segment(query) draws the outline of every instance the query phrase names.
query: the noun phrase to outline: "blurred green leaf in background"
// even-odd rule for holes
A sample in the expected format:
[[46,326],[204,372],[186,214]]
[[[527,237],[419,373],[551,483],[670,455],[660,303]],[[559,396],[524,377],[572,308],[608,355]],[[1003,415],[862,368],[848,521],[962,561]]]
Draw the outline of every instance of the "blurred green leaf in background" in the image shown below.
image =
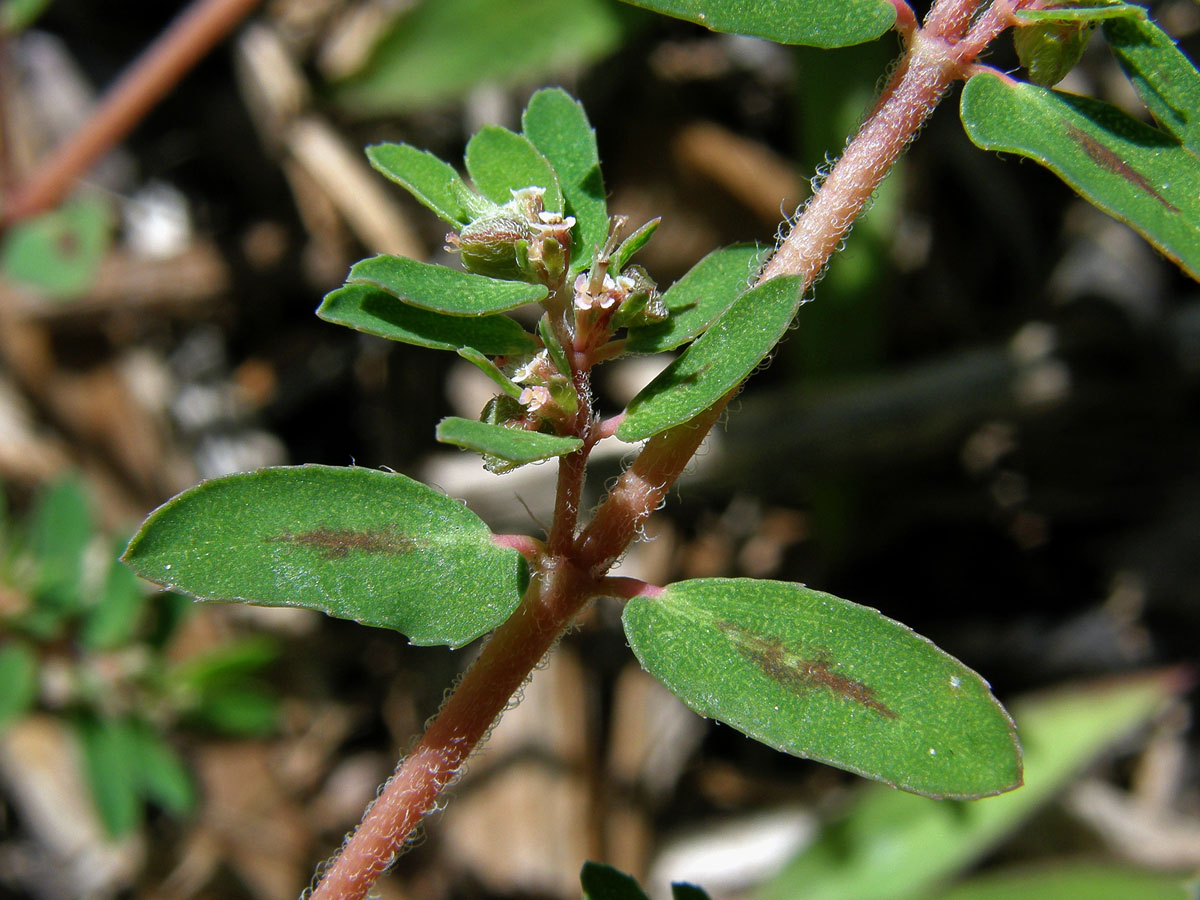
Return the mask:
[[492,0],[426,0],[396,20],[361,71],[333,87],[333,101],[351,113],[375,116],[403,113],[456,100],[484,82],[506,87],[518,82],[540,80],[583,68],[614,49],[622,38],[626,13],[612,0],[526,0],[520,3],[497,3]]

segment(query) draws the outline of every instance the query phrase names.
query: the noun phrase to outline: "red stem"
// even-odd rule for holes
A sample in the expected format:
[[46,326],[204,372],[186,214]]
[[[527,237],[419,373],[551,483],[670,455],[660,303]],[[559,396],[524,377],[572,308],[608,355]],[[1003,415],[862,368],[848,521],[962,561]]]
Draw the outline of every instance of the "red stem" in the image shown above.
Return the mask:
[[530,536],[522,534],[492,534],[492,543],[498,546],[517,550],[523,556],[528,560],[533,561],[540,559],[545,553],[546,548],[544,543]]
[[[572,434],[584,440],[584,446],[576,452],[560,458],[554,514],[548,539],[548,551],[553,556],[568,556],[573,546],[586,471],[587,460],[594,442],[589,439],[592,426],[592,404],[589,369],[583,368],[573,371],[573,379],[578,399],[578,406]],[[586,354],[573,353],[577,361]],[[589,363],[584,359],[584,366]]]
[[195,0],[192,4],[169,26],[108,91],[90,119],[38,169],[3,205],[0,222],[6,225],[58,205],[78,179],[101,157],[128,134],[200,59],[252,12],[262,0]]
[[507,704],[596,587],[565,561],[552,559],[552,564],[538,572],[517,612],[498,628],[410,754],[402,762],[309,899],[315,900],[347,900],[364,897],[381,873],[388,867],[422,817],[433,807],[440,792],[455,780],[468,756],[486,735]]

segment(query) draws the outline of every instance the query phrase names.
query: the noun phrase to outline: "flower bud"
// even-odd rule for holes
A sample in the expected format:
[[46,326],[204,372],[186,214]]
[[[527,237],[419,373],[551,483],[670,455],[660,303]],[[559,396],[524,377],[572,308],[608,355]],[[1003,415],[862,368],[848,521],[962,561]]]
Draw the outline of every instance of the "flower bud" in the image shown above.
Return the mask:
[[574,218],[543,210],[544,188],[530,187],[513,191],[513,199],[503,206],[496,206],[464,227],[458,234],[447,234],[446,239],[449,248],[460,252],[464,267],[469,271],[499,279],[547,284],[552,284],[560,280],[568,267]]
[[457,234],[447,234],[446,239],[449,246],[459,251],[464,266],[468,271],[498,279],[522,281],[539,281],[529,261],[529,245],[535,234],[529,224],[502,210],[495,214],[477,220],[467,225]]
[[1080,59],[1095,27],[1095,22],[1040,22],[1035,24],[1020,26],[1014,30],[1014,45],[1021,63],[1027,70],[1030,80],[1045,87],[1051,87],[1061,81]]
[[625,298],[618,309],[613,321],[615,327],[632,327],[651,324],[665,320],[669,315],[669,310],[663,302],[657,289],[657,285],[642,266],[630,264],[616,280],[625,293]]

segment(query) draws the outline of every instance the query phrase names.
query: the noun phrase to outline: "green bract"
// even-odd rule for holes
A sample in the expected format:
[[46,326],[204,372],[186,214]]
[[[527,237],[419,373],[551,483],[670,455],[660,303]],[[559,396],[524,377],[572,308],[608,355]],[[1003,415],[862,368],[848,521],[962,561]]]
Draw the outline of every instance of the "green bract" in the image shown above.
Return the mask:
[[634,255],[651,240],[661,222],[661,218],[654,218],[641,226],[623,240],[612,255],[611,270],[612,274],[619,274]]
[[1061,81],[1080,59],[1095,27],[1093,22],[1041,22],[1016,29],[1014,36],[1014,44],[1021,62],[1027,70],[1030,78],[1033,82],[1049,87]]
[[518,604],[528,575],[517,551],[494,546],[487,526],[459,502],[402,475],[366,469],[304,466],[268,469],[210,480],[182,494],[153,512],[130,543],[122,559],[144,578],[203,600],[245,602],[269,606],[303,606],[366,624],[398,630],[416,644],[462,646],[502,622]]
[[940,798],[976,798],[1009,791],[1021,784],[1020,749],[1012,721],[978,675],[906,627],[870,609],[796,584],[746,579],[701,579],[675,583],[656,596],[637,596],[625,607],[624,622],[630,645],[645,668],[697,712],[726,723],[781,751],[834,765],[912,792]]

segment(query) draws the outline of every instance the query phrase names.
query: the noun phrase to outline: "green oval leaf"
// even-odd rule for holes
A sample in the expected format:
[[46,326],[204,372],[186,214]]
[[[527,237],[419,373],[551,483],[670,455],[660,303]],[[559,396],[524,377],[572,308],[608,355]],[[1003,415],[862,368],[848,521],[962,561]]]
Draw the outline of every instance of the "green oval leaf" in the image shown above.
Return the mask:
[[0,714],[0,731],[22,716],[31,708],[37,697],[38,677],[38,658],[33,648],[23,642],[10,641],[0,646]]
[[632,400],[616,435],[622,440],[632,442],[646,438],[693,418],[742,382],[765,357],[784,334],[801,303],[801,279],[795,275],[773,279],[757,286],[739,297],[711,327]]
[[119,838],[129,833],[140,823],[142,811],[135,760],[137,751],[136,742],[128,722],[83,716],[77,720],[76,728],[83,754],[84,768],[100,818],[110,835]]
[[976,798],[1008,791],[1021,784],[1020,750],[1013,724],[982,678],[924,638],[874,610],[796,584],[746,579],[702,579],[675,583],[656,596],[635,596],[624,612],[625,633],[642,666],[698,713],[717,719],[778,750],[834,765],[915,793],[942,798]]
[[555,169],[564,197],[565,213],[577,218],[573,236],[572,269],[577,271],[587,267],[598,247],[603,245],[608,232],[608,212],[595,135],[582,105],[562,89],[542,89],[534,94],[522,116],[523,133]]
[[583,446],[583,441],[577,438],[540,433],[457,417],[447,417],[438,424],[436,435],[439,441],[493,456],[520,465],[564,455],[574,452]]
[[111,235],[111,215],[108,203],[104,199],[93,197],[70,202],[60,208],[9,228],[0,251],[0,272],[7,278],[27,285],[50,296],[69,301],[85,294],[94,282],[100,264],[109,246]]
[[196,801],[194,785],[186,766],[175,750],[146,723],[138,722],[130,725],[130,737],[135,753],[135,775],[139,791],[144,798],[157,805],[173,816],[183,816],[194,808]]
[[485,316],[514,309],[527,303],[540,301],[549,294],[545,286],[520,282],[503,281],[397,256],[380,255],[357,262],[350,270],[347,282],[370,284],[415,307],[456,316]]
[[513,200],[513,191],[533,186],[545,188],[543,202],[546,210],[561,213],[563,209],[563,194],[553,167],[526,136],[515,133],[499,126],[484,126],[467,143],[465,158],[466,168],[479,192],[497,204],[504,205]]
[[888,0],[776,0],[767,4],[759,0],[625,0],[633,5],[699,24],[715,31],[757,36],[785,44],[798,44],[829,48],[848,46],[866,42],[882,36],[896,21],[896,7]]
[[670,312],[669,318],[659,323],[629,329],[626,352],[637,353],[655,353],[674,349],[695,338],[729,307],[738,296],[749,288],[755,274],[770,251],[753,245],[737,245],[711,251],[664,293],[661,299]]
[[1033,159],[1051,170],[1085,199],[1116,218],[1129,224],[1194,278],[1200,278],[1200,158],[1169,135],[1138,122],[1116,108],[1102,102],[1018,82],[995,72],[975,74],[963,89],[960,108],[961,119],[972,142],[984,149],[1012,152]]
[[488,356],[518,355],[537,350],[537,342],[518,322],[503,315],[470,317],[446,315],[418,308],[371,284],[351,284],[327,294],[317,310],[317,315],[324,320],[349,327],[361,332],[396,341],[435,349],[454,351],[468,346]]
[[366,154],[373,167],[388,178],[406,189],[420,202],[450,224],[460,227],[467,224],[484,212],[487,202],[473,194],[451,166],[432,154],[405,144],[386,143],[366,147]]
[[390,116],[437,104],[449,104],[484,83],[503,87],[544,82],[550,74],[578,71],[619,44],[623,33],[621,11],[609,0],[523,0],[519,3],[498,3],[494,0],[438,0],[393,9],[399,13],[389,31],[381,38],[365,67],[334,88],[333,99],[342,107],[363,115]]
[[244,602],[267,606],[298,606],[404,633],[414,644],[462,646],[502,622],[518,604],[527,575],[518,552],[494,546],[487,526],[458,501],[401,475],[362,468],[303,467],[268,469],[214,479],[187,491],[155,510],[132,540],[122,560],[146,579],[202,600]]

